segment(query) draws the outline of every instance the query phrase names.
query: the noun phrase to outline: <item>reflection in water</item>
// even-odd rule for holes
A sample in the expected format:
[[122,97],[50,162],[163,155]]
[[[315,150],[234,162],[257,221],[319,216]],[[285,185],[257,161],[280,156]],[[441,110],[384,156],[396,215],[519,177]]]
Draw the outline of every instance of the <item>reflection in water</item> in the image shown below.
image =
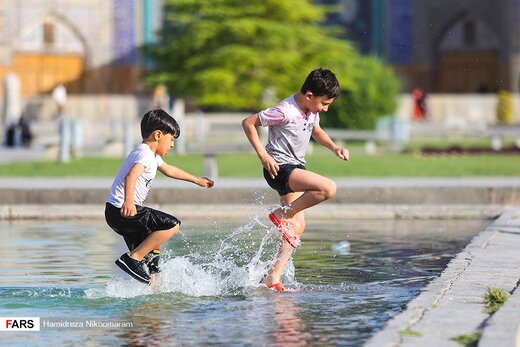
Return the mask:
[[274,310],[273,321],[273,325],[272,329],[274,337],[274,346],[302,346],[306,345],[306,341],[311,337],[310,333],[306,332],[306,327],[301,318],[302,309],[298,304],[297,299],[288,295],[277,295],[272,299]]
[[123,332],[118,336],[124,341],[125,346],[163,346],[165,341],[171,341],[174,337],[173,330],[169,328],[157,313],[161,310],[162,306],[159,304],[151,303],[137,306],[131,309],[126,316],[128,321],[132,321],[134,328]]
[[338,241],[340,242],[333,243],[331,247],[332,250],[334,254],[342,256],[345,256],[349,254],[351,246],[349,241]]
[[3,316],[36,316],[49,319],[96,319],[133,322],[132,328],[71,330],[44,329],[37,334],[12,333],[12,345],[147,345],[259,345],[292,346],[315,345],[360,345],[417,295],[422,287],[441,272],[447,263],[486,224],[480,221],[310,221],[301,246],[284,274],[284,282],[297,291],[285,293],[273,292],[258,283],[274,259],[279,235],[269,223],[253,218],[248,221],[193,225],[187,227],[165,247],[157,288],[152,289],[131,279],[117,270],[113,262],[126,246],[101,222],[21,222],[0,224],[3,240],[0,246],[0,279],[0,310]]

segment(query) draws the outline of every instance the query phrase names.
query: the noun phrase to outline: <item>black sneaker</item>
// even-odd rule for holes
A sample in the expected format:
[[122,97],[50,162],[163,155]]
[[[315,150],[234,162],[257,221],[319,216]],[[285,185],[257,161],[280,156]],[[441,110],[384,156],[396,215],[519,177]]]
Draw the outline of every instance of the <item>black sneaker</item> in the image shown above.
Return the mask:
[[161,271],[159,267],[160,251],[160,250],[155,249],[150,252],[144,257],[143,261],[147,264],[149,272],[150,275]]
[[114,262],[124,271],[130,275],[137,280],[146,284],[150,284],[150,276],[147,265],[144,261],[138,261],[131,258],[126,252]]

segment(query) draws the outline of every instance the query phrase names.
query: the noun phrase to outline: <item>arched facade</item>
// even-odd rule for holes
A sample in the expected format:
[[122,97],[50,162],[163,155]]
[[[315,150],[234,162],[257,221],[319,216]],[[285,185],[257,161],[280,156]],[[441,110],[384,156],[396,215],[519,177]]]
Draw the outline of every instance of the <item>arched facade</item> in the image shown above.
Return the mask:
[[77,92],[81,89],[76,82],[80,79],[84,69],[87,52],[87,47],[84,39],[76,27],[57,14],[50,13],[27,24],[13,41],[10,70],[19,76],[21,84],[21,93],[23,97],[50,92],[56,86],[60,84],[69,84],[69,92]]
[[58,1],[38,0],[0,0],[0,95],[2,95],[2,79],[8,73],[15,73],[20,78],[22,95],[25,99],[47,93],[59,84],[65,85],[68,92],[83,94],[133,94],[147,91],[140,79],[144,63],[138,53],[140,45],[151,41],[162,24],[162,10],[163,0],[62,0]]
[[[514,62],[520,54],[519,48],[520,0],[506,0],[498,2],[491,0],[462,0],[456,1],[442,0],[430,1],[388,0],[386,5],[392,8],[399,8],[410,13],[408,25],[412,34],[410,38],[410,59],[406,62],[391,62],[405,82],[405,89],[410,90],[417,87],[436,93],[493,93],[500,89],[518,90],[518,76],[514,69]],[[391,46],[392,42],[387,42],[387,53],[396,48]],[[399,31],[390,34],[400,35]],[[387,19],[392,23],[392,16]]]
[[494,92],[508,85],[508,75],[501,63],[501,57],[505,57],[504,44],[491,27],[481,18],[473,13],[465,11],[456,15],[446,23],[445,28],[440,32],[434,46],[436,72],[433,79],[433,90],[451,93],[467,92],[474,93]]
[[429,92],[444,93],[460,92],[464,93],[493,92],[499,89],[508,89],[517,92],[520,88],[520,0],[443,0],[427,1],[405,0],[315,0],[324,4],[338,4],[342,10],[351,13],[329,18],[331,22],[343,24],[346,28],[349,39],[354,41],[364,54],[375,54],[391,64],[401,80],[404,91],[420,88]]

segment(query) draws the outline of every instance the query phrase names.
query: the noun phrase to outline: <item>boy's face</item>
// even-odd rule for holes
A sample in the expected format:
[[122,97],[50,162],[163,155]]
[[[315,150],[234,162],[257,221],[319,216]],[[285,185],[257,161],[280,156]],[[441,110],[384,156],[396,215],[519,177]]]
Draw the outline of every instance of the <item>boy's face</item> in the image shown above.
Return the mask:
[[312,92],[307,92],[305,95],[306,105],[307,109],[312,113],[314,113],[327,112],[328,110],[329,105],[334,101],[334,98],[330,98],[327,96],[316,96],[311,93]]
[[160,131],[159,130],[157,136],[158,143],[157,150],[156,152],[159,156],[164,157],[170,149],[174,147],[174,138],[172,134],[165,134]]

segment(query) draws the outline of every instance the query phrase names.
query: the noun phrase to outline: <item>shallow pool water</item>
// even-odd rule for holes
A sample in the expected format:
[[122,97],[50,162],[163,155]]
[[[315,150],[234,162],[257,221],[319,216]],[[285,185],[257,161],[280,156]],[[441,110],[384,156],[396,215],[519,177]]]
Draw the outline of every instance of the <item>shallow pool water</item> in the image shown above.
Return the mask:
[[1,222],[0,267],[0,317],[40,317],[41,330],[37,332],[0,332],[0,342],[15,346],[79,345],[84,346],[115,345],[219,345],[232,346],[339,345],[358,346],[384,326],[385,322],[404,308],[430,280],[438,276],[450,259],[470,241],[489,222],[462,220],[443,221],[359,220],[308,221],[302,247],[298,249],[284,276],[284,284],[296,290],[282,293],[269,290],[258,283],[275,257],[279,236],[266,219],[255,217],[231,220],[183,220],[183,231],[162,248],[162,270],[153,288],[135,281],[115,267],[114,260],[125,251],[124,242],[101,221],[47,221]]

